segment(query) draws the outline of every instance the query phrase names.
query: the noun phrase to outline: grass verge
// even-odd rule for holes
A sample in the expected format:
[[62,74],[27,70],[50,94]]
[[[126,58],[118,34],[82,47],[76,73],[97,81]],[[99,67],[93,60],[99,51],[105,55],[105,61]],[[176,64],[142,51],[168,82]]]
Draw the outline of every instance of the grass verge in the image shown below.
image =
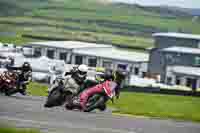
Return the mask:
[[108,104],[112,107],[117,108],[115,109],[119,110],[113,113],[129,114],[139,116],[144,116],[162,118],[166,119],[170,118],[180,120],[187,120],[200,122],[200,113],[199,115],[200,109],[200,105],[199,107],[200,102],[200,98],[187,96],[181,96],[153,94],[138,93],[128,92],[123,92],[119,100],[117,100],[115,104]]
[[33,129],[23,129],[15,128],[7,126],[5,126],[1,125],[0,128],[0,133],[41,133],[37,130]]
[[46,85],[34,82],[30,83],[28,86],[28,90],[27,91],[30,95],[37,96],[46,96],[49,94],[47,92],[48,86]]

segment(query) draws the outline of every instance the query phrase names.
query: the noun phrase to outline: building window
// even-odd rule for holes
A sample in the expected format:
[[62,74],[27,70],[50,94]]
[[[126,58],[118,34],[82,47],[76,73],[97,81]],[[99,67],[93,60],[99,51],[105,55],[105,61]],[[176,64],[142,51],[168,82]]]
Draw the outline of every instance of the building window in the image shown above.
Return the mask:
[[187,87],[191,87],[192,81],[192,79],[191,78],[187,78],[186,85]]
[[142,72],[142,78],[144,78],[148,75],[147,74],[146,72]]
[[34,57],[40,57],[41,55],[41,48],[35,48],[34,51]]
[[83,64],[83,57],[78,55],[76,56],[75,57],[75,64],[78,65]]
[[55,51],[52,49],[48,49],[47,52],[47,57],[51,59],[55,59],[54,58]]
[[198,56],[196,57],[195,58],[195,64],[194,62],[195,65],[200,66],[200,57]]
[[200,48],[200,40],[198,43],[198,48]]
[[59,59],[62,60],[66,61],[67,57],[67,53],[65,52],[61,52],[59,56]]
[[172,84],[172,77],[167,77],[167,84],[170,85]]
[[139,69],[140,68],[136,67],[134,69],[134,74],[137,75],[139,74]]
[[174,58],[172,54],[166,54],[166,57],[167,63],[174,63],[175,61],[175,56]]
[[88,66],[92,67],[96,67],[97,63],[97,59],[95,58],[89,58],[88,61]]
[[112,62],[110,61],[103,61],[103,67],[106,68],[112,68]]
[[180,85],[181,81],[179,77],[176,77],[176,85]]
[[126,70],[128,65],[126,64],[118,64],[118,66],[117,67],[121,69]]

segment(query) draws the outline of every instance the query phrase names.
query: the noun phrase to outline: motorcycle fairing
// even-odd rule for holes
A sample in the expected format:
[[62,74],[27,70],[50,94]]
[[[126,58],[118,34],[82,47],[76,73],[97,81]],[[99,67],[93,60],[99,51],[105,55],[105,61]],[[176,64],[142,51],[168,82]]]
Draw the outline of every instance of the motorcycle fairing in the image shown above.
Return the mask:
[[115,90],[117,86],[117,83],[112,81],[106,81],[104,87],[103,88],[108,97],[110,97],[112,99],[115,95]]

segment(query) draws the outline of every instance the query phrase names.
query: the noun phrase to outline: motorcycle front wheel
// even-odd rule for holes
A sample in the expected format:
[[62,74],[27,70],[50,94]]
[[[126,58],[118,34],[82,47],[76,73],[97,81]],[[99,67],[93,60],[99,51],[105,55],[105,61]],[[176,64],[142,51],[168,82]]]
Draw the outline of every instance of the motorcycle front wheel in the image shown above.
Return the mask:
[[60,106],[64,103],[65,99],[65,98],[62,93],[60,89],[56,88],[52,90],[49,94],[47,98],[47,100],[44,106],[44,107],[48,107],[48,108],[56,106]]
[[6,96],[10,96],[14,94],[19,92],[19,90],[17,89],[13,89],[9,88],[11,89],[5,89],[4,93],[5,93]]

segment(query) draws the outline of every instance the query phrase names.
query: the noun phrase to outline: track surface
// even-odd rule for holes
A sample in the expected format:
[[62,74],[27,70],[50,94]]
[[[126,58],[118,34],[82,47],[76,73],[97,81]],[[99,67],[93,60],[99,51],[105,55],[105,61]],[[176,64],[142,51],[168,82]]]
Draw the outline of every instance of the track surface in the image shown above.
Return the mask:
[[27,97],[18,96],[8,97],[0,95],[0,121],[4,123],[8,122],[9,124],[14,125],[18,127],[39,128],[42,132],[59,133],[200,133],[200,123],[183,122],[179,122],[170,120],[160,120],[144,118],[132,118],[116,116],[112,116],[110,110],[105,113],[87,113],[71,111],[67,111],[60,107],[53,108],[49,109],[44,108],[43,105],[46,98],[40,97],[35,97],[25,96]]

